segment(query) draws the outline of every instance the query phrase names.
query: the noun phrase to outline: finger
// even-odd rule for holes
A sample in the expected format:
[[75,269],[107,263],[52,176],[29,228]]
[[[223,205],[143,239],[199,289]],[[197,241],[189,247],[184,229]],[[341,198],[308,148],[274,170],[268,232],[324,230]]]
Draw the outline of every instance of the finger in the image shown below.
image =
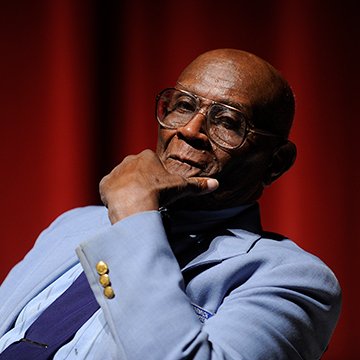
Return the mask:
[[189,185],[189,190],[200,195],[202,194],[206,194],[212,192],[218,188],[219,184],[218,180],[211,178],[198,177],[194,177],[192,178],[188,178],[187,181],[190,186]]

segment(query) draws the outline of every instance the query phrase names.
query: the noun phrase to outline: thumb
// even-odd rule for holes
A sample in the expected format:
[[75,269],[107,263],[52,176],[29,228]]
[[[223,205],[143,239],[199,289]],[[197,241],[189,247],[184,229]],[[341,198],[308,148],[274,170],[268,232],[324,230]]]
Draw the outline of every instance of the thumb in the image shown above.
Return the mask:
[[164,191],[160,192],[160,196],[159,201],[160,206],[166,206],[182,198],[189,196],[194,196],[206,194],[211,192],[217,189],[219,185],[218,181],[216,179],[201,177],[194,177],[190,178],[182,178],[182,184],[175,188],[170,188]]
[[188,189],[192,193],[201,195],[202,194],[206,194],[212,192],[218,188],[219,184],[218,180],[212,178],[198,177],[187,178],[188,185],[189,185]]

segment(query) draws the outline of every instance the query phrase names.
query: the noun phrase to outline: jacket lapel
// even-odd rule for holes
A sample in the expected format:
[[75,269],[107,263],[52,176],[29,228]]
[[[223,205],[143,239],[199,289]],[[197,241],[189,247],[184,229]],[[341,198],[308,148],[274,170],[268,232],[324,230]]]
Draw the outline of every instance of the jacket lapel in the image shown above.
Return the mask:
[[234,236],[229,235],[225,235],[217,237],[212,241],[207,251],[204,252],[194,259],[181,270],[184,272],[193,268],[201,265],[214,263],[215,264],[232,257],[241,255],[246,253],[254,246],[255,242],[261,238],[261,235],[249,232],[245,230],[239,229],[228,229]]

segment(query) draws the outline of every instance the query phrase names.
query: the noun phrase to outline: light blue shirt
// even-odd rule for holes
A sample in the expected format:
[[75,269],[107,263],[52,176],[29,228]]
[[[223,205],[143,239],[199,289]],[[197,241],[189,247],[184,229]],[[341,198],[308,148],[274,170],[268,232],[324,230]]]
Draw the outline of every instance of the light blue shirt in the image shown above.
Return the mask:
[[[83,270],[80,264],[78,263],[46,288],[37,296],[30,301],[23,309],[16,320],[14,327],[3,336],[0,340],[0,353],[12,343],[24,337],[25,332],[47,307],[64,292],[69,288]],[[101,345],[97,339],[101,338],[101,332],[105,331],[107,325],[100,308],[77,332],[74,338],[64,346],[55,354],[54,359],[62,360],[63,359],[86,359],[91,352],[91,347]]]
[[12,343],[24,337],[25,332],[47,307],[63,293],[76,279],[82,270],[80,263],[68,271],[53,283],[46,288],[37,296],[30,301],[23,309],[20,313],[12,329],[5,334],[0,340],[0,353]]

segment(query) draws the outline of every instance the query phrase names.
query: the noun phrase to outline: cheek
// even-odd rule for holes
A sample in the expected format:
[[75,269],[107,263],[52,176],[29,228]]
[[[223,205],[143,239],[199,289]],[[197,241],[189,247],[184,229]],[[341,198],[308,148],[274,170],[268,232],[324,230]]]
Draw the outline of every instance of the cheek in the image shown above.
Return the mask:
[[226,187],[242,187],[247,188],[256,187],[262,182],[267,169],[269,164],[268,157],[261,153],[250,152],[246,153],[238,154],[238,156],[227,163],[222,174]]
[[159,127],[158,134],[158,138],[157,142],[156,151],[157,155],[161,158],[165,152],[171,139],[173,138],[176,133],[174,130],[168,130],[160,129]]
[[235,184],[242,182],[251,175],[250,174],[256,170],[256,161],[254,161],[255,152],[251,151],[250,147],[245,145],[239,149],[227,152],[218,148],[215,153],[221,167],[221,179],[224,184],[233,186]]
[[232,161],[232,157],[230,154],[219,148],[215,145],[213,145],[212,148],[213,159],[216,163],[218,168],[219,173],[220,172],[228,166]]

